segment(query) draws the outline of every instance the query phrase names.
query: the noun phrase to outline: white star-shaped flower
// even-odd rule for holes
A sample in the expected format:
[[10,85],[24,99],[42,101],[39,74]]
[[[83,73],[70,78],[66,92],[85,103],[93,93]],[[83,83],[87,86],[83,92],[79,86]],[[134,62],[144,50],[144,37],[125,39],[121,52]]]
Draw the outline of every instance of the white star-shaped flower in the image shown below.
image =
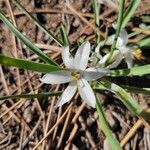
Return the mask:
[[[116,47],[119,51],[114,51],[114,53],[112,59],[113,60],[111,64],[106,68],[114,68],[118,66],[122,60],[123,59],[125,59],[125,61],[127,64],[128,68],[131,68],[133,65],[133,60],[135,56],[137,59],[141,59],[142,55],[142,51],[141,50],[134,47],[131,47],[127,46],[128,42],[128,34],[125,29],[122,29],[119,36],[117,40]],[[115,35],[113,35],[109,37],[108,38],[105,44],[108,45],[112,45],[114,40]],[[107,54],[99,61],[99,65],[103,64],[107,59],[109,57],[109,53]]]
[[65,89],[57,103],[57,106],[61,106],[66,103],[70,101],[74,95],[78,88],[78,90],[80,95],[83,100],[89,105],[95,108],[96,101],[94,93],[89,83],[87,82],[90,81],[95,80],[104,76],[109,71],[106,69],[101,69],[91,68],[87,68],[90,51],[90,43],[88,42],[86,42],[82,44],[77,51],[74,58],[71,57],[69,50],[69,46],[63,49],[62,53],[62,57],[64,64],[68,70],[59,71],[51,72],[47,74],[44,75],[41,80],[43,83],[52,84],[58,84],[70,82],[67,88]]

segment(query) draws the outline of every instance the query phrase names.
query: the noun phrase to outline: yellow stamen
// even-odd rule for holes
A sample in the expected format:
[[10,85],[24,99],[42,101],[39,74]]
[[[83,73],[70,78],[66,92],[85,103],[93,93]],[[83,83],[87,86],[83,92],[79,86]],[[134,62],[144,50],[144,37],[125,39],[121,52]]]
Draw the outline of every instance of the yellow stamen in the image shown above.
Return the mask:
[[76,71],[72,71],[71,74],[72,79],[74,80],[78,80],[80,77],[80,72]]
[[142,54],[142,50],[139,48],[135,50],[132,50],[131,52],[136,59],[141,60],[143,56]]

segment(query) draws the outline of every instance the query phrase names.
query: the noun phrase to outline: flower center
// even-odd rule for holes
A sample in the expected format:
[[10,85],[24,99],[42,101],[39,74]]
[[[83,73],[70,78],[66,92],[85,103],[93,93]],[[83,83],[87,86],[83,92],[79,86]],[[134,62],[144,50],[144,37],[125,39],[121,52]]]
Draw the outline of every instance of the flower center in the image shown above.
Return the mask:
[[74,80],[78,80],[80,77],[80,72],[78,71],[72,71],[71,74],[72,79]]
[[132,55],[139,60],[143,59],[142,58],[142,51],[139,47],[138,49],[134,50],[131,51]]

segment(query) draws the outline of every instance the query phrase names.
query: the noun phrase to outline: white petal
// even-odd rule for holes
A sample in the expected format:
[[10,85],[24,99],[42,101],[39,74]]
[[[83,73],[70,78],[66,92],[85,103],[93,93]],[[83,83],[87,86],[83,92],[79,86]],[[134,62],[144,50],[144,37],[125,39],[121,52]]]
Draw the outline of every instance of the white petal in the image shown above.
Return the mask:
[[130,68],[133,66],[133,57],[132,59],[131,55],[126,55],[125,58],[125,60],[129,69]]
[[115,60],[114,59],[114,63],[113,61],[110,65],[107,66],[108,69],[115,68],[120,64],[123,58],[123,55],[120,53],[119,53]]
[[41,80],[40,78],[41,82],[49,84],[57,84],[70,82],[72,80],[71,76],[71,72],[69,71],[57,71],[49,73],[48,73],[43,76]]
[[90,81],[98,79],[102,77],[108,73],[110,71],[106,69],[102,69],[96,68],[98,69],[94,68],[89,68],[85,70],[84,73],[83,78],[88,81]]
[[93,91],[91,87],[88,82],[84,79],[80,79],[79,81],[78,79],[79,88],[79,92],[82,99],[89,105],[94,108],[95,108],[96,103],[96,99]]
[[124,29],[122,29],[120,33],[120,38],[124,41],[124,45],[127,45],[128,41],[128,34],[126,30]]
[[[111,58],[110,63],[106,68],[110,69],[113,68],[117,67],[120,63],[123,58],[123,57],[122,53],[118,50],[115,50],[112,55]],[[108,54],[107,54],[104,56],[103,57],[98,63],[99,66],[103,66],[108,58],[110,54],[109,52]]]
[[116,45],[117,48],[120,49],[120,47],[123,47],[127,45],[128,41],[128,34],[125,29],[122,29],[118,38]]
[[123,46],[119,48],[119,51],[124,55],[128,55],[129,52],[130,54],[130,50],[131,48],[127,46]]
[[67,68],[73,68],[73,58],[72,58],[70,53],[69,50],[69,46],[68,46],[63,49],[61,54],[62,54],[63,63],[64,63]]
[[74,65],[75,69],[80,70],[85,70],[87,66],[90,52],[90,43],[88,42],[86,42],[82,44],[77,51],[74,59]]
[[71,82],[62,94],[56,105],[57,106],[61,106],[66,103],[70,101],[74,95],[77,89],[77,83],[73,82]]
[[102,58],[98,63],[100,65],[105,64],[105,63],[108,58],[110,54],[109,52],[108,54],[107,54],[104,56]]
[[114,40],[115,35],[114,34],[110,36],[109,36],[105,44],[108,45],[112,45]]

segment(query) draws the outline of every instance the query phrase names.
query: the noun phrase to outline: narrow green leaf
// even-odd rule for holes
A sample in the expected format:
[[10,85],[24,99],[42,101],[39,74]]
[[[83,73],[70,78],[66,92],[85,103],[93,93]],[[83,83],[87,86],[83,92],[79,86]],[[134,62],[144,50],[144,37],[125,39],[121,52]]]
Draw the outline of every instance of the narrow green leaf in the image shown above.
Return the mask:
[[123,21],[121,27],[121,28],[125,28],[126,25],[130,19],[134,14],[136,9],[137,9],[138,6],[141,1],[142,0],[132,0],[126,11],[123,16]]
[[107,67],[107,64],[111,58],[116,47],[118,37],[120,33],[122,23],[123,19],[124,7],[125,0],[119,0],[119,12],[118,16],[117,23],[116,31],[113,44],[112,44],[110,53],[108,59],[107,59],[105,64],[106,64]]
[[0,9],[0,18],[7,26],[15,35],[17,38],[18,38],[29,48],[36,54],[44,61],[49,64],[56,65],[57,65],[56,62],[55,62],[52,60],[43,52],[30,41],[20,32],[16,29],[16,28],[5,16]]
[[64,47],[69,46],[69,40],[67,34],[63,25],[61,25],[60,31],[63,43],[63,45]]
[[58,71],[60,70],[61,72],[62,68],[57,67],[57,66],[45,64],[41,64],[31,61],[24,60],[20,59],[17,59],[5,56],[0,54],[0,64],[2,64],[8,66],[13,66],[21,69],[25,69],[38,72],[44,73],[48,73],[52,71]]
[[124,89],[117,85],[106,80],[102,80],[104,81],[99,82],[104,85],[107,89],[108,90],[114,93],[121,101],[132,113],[139,117],[141,117],[145,119],[149,124],[150,122],[150,113],[145,111],[137,102],[137,101],[132,98]]
[[[150,88],[141,88],[133,87],[125,85],[120,85],[120,87],[124,89],[126,92],[135,93],[139,93],[150,94]],[[107,90],[107,89],[104,85],[100,84],[95,84],[97,85],[94,85],[93,89],[97,91],[98,90]]]
[[150,64],[147,65],[135,67],[128,69],[121,69],[111,70],[109,74],[106,75],[113,77],[126,76],[139,76],[143,75],[150,74]]
[[44,98],[52,96],[58,96],[63,92],[59,91],[57,92],[48,92],[44,93],[30,94],[24,94],[16,95],[4,96],[0,96],[0,100],[13,99],[28,98],[28,99],[31,98],[29,99],[38,98]]
[[103,111],[102,106],[97,96],[96,97],[96,109],[99,116],[99,119],[101,127],[105,135],[108,140],[109,143],[112,150],[122,150],[122,149],[119,144],[119,143],[112,134],[111,130],[110,129],[107,121]]
[[32,14],[28,12],[25,8],[25,6],[24,8],[22,4],[21,6],[21,3],[17,0],[13,0],[14,4],[21,10],[25,13],[23,14],[26,14],[29,18],[33,20],[38,27],[47,34],[56,42],[61,46],[63,46],[63,43],[51,32],[44,27],[33,15],[30,15]]
[[145,46],[150,44],[150,36],[148,36],[144,38],[137,42],[137,46],[138,45],[141,47]]

